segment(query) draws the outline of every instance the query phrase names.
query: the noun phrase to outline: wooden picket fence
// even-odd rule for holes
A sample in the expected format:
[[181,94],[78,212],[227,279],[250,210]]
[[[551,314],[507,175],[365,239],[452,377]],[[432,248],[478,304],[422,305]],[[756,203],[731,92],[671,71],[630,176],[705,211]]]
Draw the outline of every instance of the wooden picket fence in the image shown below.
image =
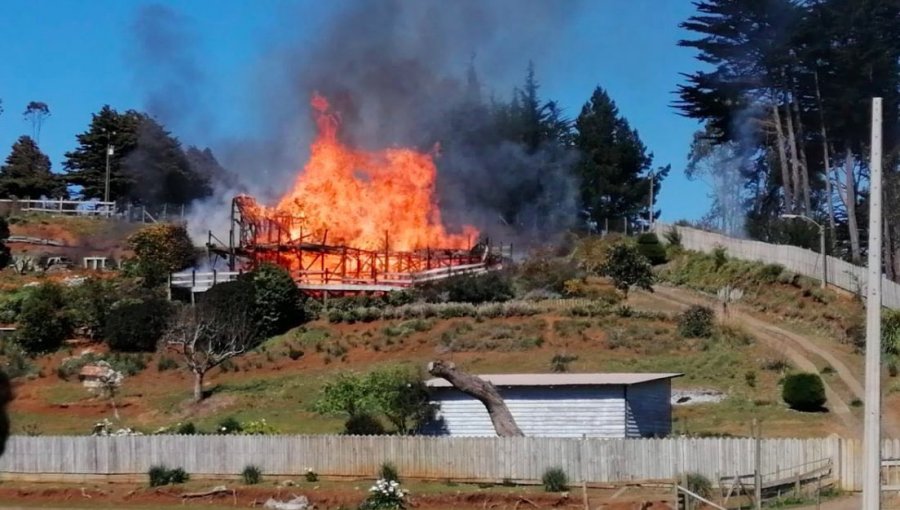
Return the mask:
[[[326,477],[372,477],[383,462],[393,462],[405,477],[436,480],[537,482],[549,467],[562,467],[573,481],[592,483],[657,480],[670,480],[685,472],[697,472],[713,480],[753,473],[756,463],[754,438],[583,439],[518,437],[459,438],[415,436],[355,436],[219,435],[199,436],[155,435],[110,437],[76,436],[11,437],[0,461],[0,474],[87,475],[144,475],[152,465],[165,464],[198,475],[235,475],[252,463],[270,475],[301,475],[310,469]],[[831,459],[837,473],[849,468],[847,489],[853,490],[858,483],[857,460],[855,445],[848,450],[843,439],[834,437],[805,439],[761,439],[760,471],[775,479],[798,474],[808,463]]]

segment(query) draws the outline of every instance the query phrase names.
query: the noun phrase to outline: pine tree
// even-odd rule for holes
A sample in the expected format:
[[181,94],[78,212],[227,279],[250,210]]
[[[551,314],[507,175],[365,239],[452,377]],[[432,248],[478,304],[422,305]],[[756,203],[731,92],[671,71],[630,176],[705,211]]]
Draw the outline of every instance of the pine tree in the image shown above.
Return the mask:
[[110,200],[147,205],[176,204],[186,204],[196,199],[209,196],[212,192],[208,178],[192,168],[190,163],[178,140],[154,119],[145,114],[131,110],[121,113],[105,105],[98,114],[94,114],[87,132],[77,135],[79,146],[74,151],[66,153],[66,166],[69,183],[82,187],[82,196],[86,198],[103,198],[106,181],[107,147],[113,148],[109,158],[109,176]]
[[50,198],[57,198],[66,196],[66,187],[62,180],[51,172],[51,164],[49,158],[41,152],[34,140],[27,136],[22,136],[13,144],[11,152],[7,158],[4,165],[0,166],[0,195],[6,198],[13,197],[23,199],[27,198],[36,199],[43,197]]
[[[638,134],[620,114],[614,102],[602,88],[597,87],[575,122],[576,133],[574,139],[575,147],[580,150],[581,159],[577,166],[577,172],[581,179],[581,194],[583,205],[590,213],[590,218],[600,226],[608,222],[611,229],[620,229],[623,221],[627,222],[630,230],[638,221],[642,210],[647,207],[650,191],[650,172],[652,160]],[[668,172],[668,167],[656,172],[654,184],[658,190],[662,180]]]
[[84,199],[103,199],[106,185],[106,173],[107,149],[111,147],[112,153],[109,157],[109,180],[110,200],[121,201],[130,195],[133,184],[125,172],[123,161],[137,146],[138,128],[141,121],[140,113],[130,110],[121,114],[106,104],[98,113],[92,115],[92,121],[87,131],[76,136],[79,146],[74,150],[65,154],[66,160],[65,165],[68,183],[82,187],[81,194]]

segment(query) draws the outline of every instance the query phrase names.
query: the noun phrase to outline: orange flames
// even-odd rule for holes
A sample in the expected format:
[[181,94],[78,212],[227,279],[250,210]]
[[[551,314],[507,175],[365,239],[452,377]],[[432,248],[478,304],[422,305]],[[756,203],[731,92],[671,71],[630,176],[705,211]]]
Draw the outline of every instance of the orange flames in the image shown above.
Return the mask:
[[318,135],[312,144],[310,158],[291,189],[276,206],[277,212],[301,218],[300,225],[292,227],[291,237],[299,239],[301,235],[321,239],[327,234],[327,243],[348,245],[364,249],[389,249],[393,251],[410,251],[426,247],[462,249],[477,241],[478,230],[470,226],[464,227],[462,234],[450,234],[444,228],[435,195],[436,168],[434,162],[435,153],[425,153],[405,148],[392,148],[370,152],[347,147],[338,140],[339,118],[330,109],[327,99],[315,93],[311,103],[315,113]]

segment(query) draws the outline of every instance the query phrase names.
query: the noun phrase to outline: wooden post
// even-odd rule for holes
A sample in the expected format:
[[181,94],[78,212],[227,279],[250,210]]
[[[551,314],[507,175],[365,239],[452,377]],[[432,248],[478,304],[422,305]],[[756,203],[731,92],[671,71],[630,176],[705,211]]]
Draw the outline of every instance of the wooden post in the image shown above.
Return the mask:
[[754,485],[754,502],[756,510],[761,510],[762,506],[762,485],[761,462],[761,450],[760,425],[757,419],[753,419],[752,425],[755,444],[755,450]]
[[[683,488],[688,489],[688,481],[687,474],[686,470],[682,470],[681,477],[681,484]],[[693,505],[691,500],[689,496],[685,493],[684,499],[685,505],[685,510],[691,510]]]

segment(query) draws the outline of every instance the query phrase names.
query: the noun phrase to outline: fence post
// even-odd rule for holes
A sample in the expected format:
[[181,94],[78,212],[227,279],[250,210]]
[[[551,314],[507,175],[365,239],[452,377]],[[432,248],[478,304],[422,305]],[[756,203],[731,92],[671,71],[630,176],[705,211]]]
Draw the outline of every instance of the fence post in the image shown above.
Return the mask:
[[756,510],[761,510],[762,500],[762,485],[761,462],[761,450],[760,427],[759,423],[757,419],[753,419],[752,425],[754,430],[755,453],[755,457],[754,461],[755,465],[754,470],[754,497]]

